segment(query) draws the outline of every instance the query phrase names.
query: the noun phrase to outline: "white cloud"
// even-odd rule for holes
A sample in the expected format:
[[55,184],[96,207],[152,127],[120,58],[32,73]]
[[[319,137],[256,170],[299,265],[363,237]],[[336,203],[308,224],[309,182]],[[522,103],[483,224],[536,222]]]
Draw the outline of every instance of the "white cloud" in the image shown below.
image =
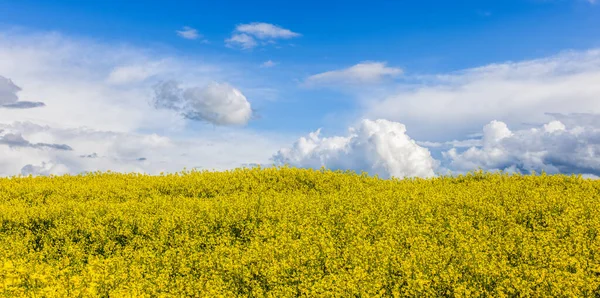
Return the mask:
[[459,138],[493,119],[500,120],[514,127],[521,128],[523,122],[538,123],[549,121],[549,116],[545,113],[574,113],[581,112],[600,113],[600,83],[600,49],[582,52],[568,52],[547,58],[522,62],[494,64],[444,75],[411,78],[420,82],[415,84],[402,84],[388,90],[386,95],[381,96],[370,93],[360,94],[365,112],[362,117],[373,118],[383,118],[404,123],[412,127],[411,132],[415,138],[439,141],[450,138]]
[[547,113],[547,115],[560,122],[567,126],[573,127],[577,126],[594,127],[600,127],[600,117],[598,114],[586,113],[572,113],[568,114],[558,113]]
[[300,34],[273,24],[258,22],[253,22],[255,23],[243,24],[238,25],[230,38],[225,40],[227,45],[232,47],[235,46],[239,46],[245,49],[250,49],[256,47],[260,41],[265,44],[275,43],[275,39],[288,39],[302,36]]
[[111,84],[118,85],[129,84],[141,82],[147,79],[152,76],[164,71],[161,67],[163,63],[160,61],[156,62],[151,62],[135,65],[130,65],[116,66],[109,74],[107,78],[107,82]]
[[252,116],[252,112],[251,105],[243,94],[237,89],[226,83],[218,83],[212,82],[203,87],[193,87],[185,89],[179,88],[177,83],[172,81],[158,83],[155,87],[154,105],[158,108],[164,108],[173,110],[181,113],[184,117],[194,120],[203,120],[218,125],[246,125]]
[[[149,50],[67,38],[56,34],[16,34],[9,32],[0,35],[0,106],[43,100],[46,105],[38,109],[0,109],[0,176],[22,173],[44,174],[104,170],[156,173],[200,166],[209,169],[226,169],[244,164],[265,163],[272,157],[275,162],[318,168],[323,165],[333,168],[363,170],[385,177],[430,176],[441,166],[424,147],[451,149],[444,153],[444,168],[467,172],[478,167],[516,171],[577,172],[592,177],[600,175],[600,132],[600,118],[593,113],[600,113],[600,51],[571,52],[544,59],[514,63],[495,64],[450,74],[409,79],[422,80],[420,85],[401,85],[383,98],[369,90],[372,100],[364,100],[368,115],[379,115],[389,120],[363,121],[346,136],[325,138],[317,132],[299,140],[290,148],[281,149],[298,138],[220,127],[213,131],[210,127],[195,125],[192,131],[184,117],[219,124],[245,124],[254,115],[246,95],[267,94],[260,86],[242,86],[238,88],[222,83],[232,77],[249,77],[239,70],[156,53]],[[378,68],[359,68],[334,71],[323,77],[331,83],[376,82],[400,74],[401,70],[382,65]],[[481,130],[485,123],[481,139],[456,140],[466,134]],[[171,82],[160,85],[158,110],[152,101],[157,82]],[[521,129],[523,121],[537,124],[537,129]],[[402,124],[393,121],[407,123],[410,128],[410,138]],[[431,141],[414,142],[412,138]]]
[[274,66],[278,64],[272,61],[273,60],[268,60],[261,64],[261,67],[265,68],[269,68]]
[[237,25],[236,31],[248,34],[254,36],[259,39],[275,39],[280,38],[287,39],[301,36],[300,34],[273,24],[258,22],[253,23]]
[[406,129],[403,124],[380,119],[375,121],[364,120],[355,128],[349,129],[349,136],[343,137],[339,136],[327,138],[319,136],[320,130],[312,133],[307,137],[302,137],[289,148],[282,148],[273,158],[274,162],[279,165],[287,164],[298,167],[319,168],[323,166],[333,169],[353,170],[358,172],[365,171],[372,175],[376,174],[383,178],[396,177],[400,178],[407,177],[430,177],[434,175],[434,170],[437,166],[437,162],[433,159],[427,149],[419,146],[406,133]]
[[250,49],[256,46],[257,44],[256,40],[252,37],[246,34],[233,34],[231,38],[227,39],[226,40],[227,45],[230,46],[235,46],[235,45],[239,46],[244,49]]
[[181,30],[176,31],[178,36],[179,36],[186,39],[194,40],[202,37],[202,35],[198,33],[198,32],[196,29],[186,26]]
[[[88,127],[101,130],[126,132],[141,129],[150,130],[162,127],[168,124],[175,130],[182,128],[185,123],[175,114],[157,110],[147,102],[152,95],[150,82],[139,82],[143,84],[123,84],[116,86],[108,80],[115,69],[123,66],[140,65],[162,61],[163,58],[154,58],[145,50],[122,46],[115,46],[66,37],[59,34],[7,32],[0,35],[0,73],[5,73],[24,87],[19,94],[24,99],[43,99],[46,106],[38,109],[18,110],[10,110],[0,109],[0,121],[7,124],[16,121],[32,121],[36,123],[64,127]],[[190,75],[196,80],[201,80],[211,67],[190,63]],[[182,62],[175,61],[164,67],[169,70],[161,75],[165,76],[176,76],[183,73]]]
[[[157,82],[174,79],[186,86],[191,82],[204,88],[183,88],[189,91],[185,98],[190,111],[199,112],[189,116],[202,117],[217,123],[239,123],[244,121],[249,103],[237,89],[225,84],[211,84],[212,81],[222,81],[226,77],[245,77],[240,71],[221,65],[212,65],[188,58],[181,58],[158,53],[154,50],[75,39],[56,34],[8,31],[0,33],[0,73],[12,79],[0,82],[3,101],[14,103],[18,91],[18,102],[42,99],[47,106],[37,109],[0,109],[0,176],[16,175],[20,173],[56,174],[65,172],[78,173],[83,171],[110,170],[124,172],[142,172],[157,174],[162,171],[171,172],[194,167],[223,170],[249,163],[266,163],[274,151],[293,141],[293,137],[254,131],[247,129],[232,130],[224,127],[214,128],[209,125],[193,125],[193,129],[188,128],[186,119],[174,111],[156,108],[152,105],[153,87]],[[246,86],[250,91],[257,86]]]
[[534,170],[539,174],[542,170],[550,174],[565,173],[577,173],[593,175],[600,175],[600,127],[585,126],[576,126],[568,127],[559,121],[555,120],[537,128],[510,131],[506,124],[500,121],[492,121],[483,128],[483,141],[480,147],[471,147],[465,151],[459,153],[455,148],[443,153],[444,157],[449,161],[448,168],[457,172],[466,172],[480,167],[485,170],[505,170],[514,172],[529,173]]
[[185,136],[164,136],[153,133],[145,134],[131,132],[127,133],[104,131],[82,128],[60,128],[40,125],[29,122],[17,122],[10,124],[0,124],[0,129],[17,131],[32,144],[46,143],[51,144],[68,144],[73,150],[54,150],[47,148],[28,146],[10,146],[0,143],[0,176],[10,176],[29,171],[36,172],[41,175],[70,173],[74,174],[92,171],[138,172],[156,175],[161,172],[176,172],[184,169],[200,168],[210,170],[223,170],[238,167],[248,163],[267,164],[272,153],[293,140],[291,137],[284,137],[274,134],[259,133],[248,130],[235,130],[223,128],[205,130]]
[[[416,142],[406,135],[405,125],[381,119],[376,121],[363,120],[357,128],[351,128],[348,136],[321,137],[319,130],[299,139],[292,146],[281,149],[272,158],[276,165],[288,164],[292,166],[317,169],[323,166],[333,169],[364,171],[384,178],[395,177],[430,177],[436,174],[463,174],[480,168],[489,171],[502,170],[506,172],[527,174],[544,172],[551,174],[581,174],[586,178],[600,179],[600,126],[589,125],[589,121],[568,125],[556,120],[551,121],[536,128],[511,131],[504,122],[493,120],[483,127],[482,139],[474,139],[441,143],[433,142]],[[434,159],[428,150],[418,145],[430,147],[452,146],[450,150],[442,151],[442,159],[438,160]],[[561,115],[566,119],[570,119],[572,123],[577,123],[577,115]],[[600,121],[600,114],[594,116]]]
[[403,73],[400,68],[387,67],[385,62],[370,62],[366,61],[355,65],[351,67],[339,70],[329,71],[313,75],[307,78],[305,82],[307,85],[326,84],[357,84],[355,83],[364,84],[375,83],[379,82],[385,78],[394,77]]

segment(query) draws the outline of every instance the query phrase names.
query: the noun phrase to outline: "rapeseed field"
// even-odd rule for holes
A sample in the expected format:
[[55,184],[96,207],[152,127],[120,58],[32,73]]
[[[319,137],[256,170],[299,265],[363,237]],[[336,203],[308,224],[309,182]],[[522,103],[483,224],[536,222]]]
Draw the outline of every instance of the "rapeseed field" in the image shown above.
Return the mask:
[[476,171],[465,176],[424,179],[385,180],[363,174],[324,170],[283,168],[239,169],[226,172],[185,172],[155,176],[135,174],[97,173],[76,176],[0,178],[0,294],[6,297],[237,297],[438,297],[442,296],[457,297],[600,297],[600,182],[575,176],[553,175],[514,175]]

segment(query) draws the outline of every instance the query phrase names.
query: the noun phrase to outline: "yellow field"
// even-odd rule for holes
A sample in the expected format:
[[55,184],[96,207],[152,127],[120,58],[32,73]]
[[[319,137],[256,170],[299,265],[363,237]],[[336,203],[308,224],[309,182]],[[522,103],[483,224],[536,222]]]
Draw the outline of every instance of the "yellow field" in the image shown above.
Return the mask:
[[0,179],[0,293],[5,296],[59,297],[224,296],[284,297],[409,296],[503,297],[520,296],[599,296],[600,289],[600,182],[573,176],[513,176],[480,172],[453,178],[386,180],[350,173],[279,168],[241,169],[228,172],[184,172],[172,175],[152,176],[133,174],[98,173],[75,176]]

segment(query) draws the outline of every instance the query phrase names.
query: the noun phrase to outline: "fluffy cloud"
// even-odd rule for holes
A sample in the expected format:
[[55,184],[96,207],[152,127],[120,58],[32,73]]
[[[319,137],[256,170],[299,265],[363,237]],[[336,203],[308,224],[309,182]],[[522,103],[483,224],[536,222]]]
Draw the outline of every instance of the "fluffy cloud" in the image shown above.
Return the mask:
[[460,153],[454,148],[444,152],[444,156],[449,162],[448,168],[456,172],[464,172],[479,168],[492,171],[499,170],[524,173],[539,172],[544,171],[551,174],[562,173],[574,173],[600,176],[600,126],[590,126],[586,124],[568,127],[557,119],[537,128],[511,131],[505,123],[500,121],[493,121],[483,127],[483,137],[480,146],[472,147]]
[[180,88],[176,82],[172,81],[158,83],[155,87],[154,105],[158,108],[168,109],[180,112],[185,118],[193,120],[203,120],[218,125],[245,125],[252,118],[252,112],[251,105],[243,94],[237,89],[225,83],[210,83],[204,87],[193,87],[185,89]]
[[398,68],[387,67],[385,62],[363,62],[345,69],[330,71],[313,75],[307,78],[305,82],[307,85],[324,84],[357,84],[355,83],[364,84],[375,83],[379,82],[385,78],[393,77],[402,74],[402,70]]
[[264,44],[272,43],[277,39],[288,39],[301,36],[300,34],[273,24],[257,22],[253,22],[255,23],[243,24],[238,25],[230,38],[226,39],[226,44],[229,46],[238,46],[244,49],[249,49],[257,46],[260,40]]
[[177,35],[185,39],[187,39],[194,40],[202,37],[202,35],[198,33],[198,32],[196,29],[186,26],[181,30],[177,30]]
[[22,90],[22,89],[13,83],[10,79],[0,76],[0,108],[17,109],[26,109],[30,108],[41,107],[45,105],[45,104],[41,102],[19,101],[19,97],[17,95],[18,92]]
[[306,137],[302,137],[289,148],[282,149],[274,155],[273,160],[277,165],[287,164],[298,167],[320,168],[322,166],[333,169],[353,170],[358,172],[365,171],[372,175],[376,174],[383,178],[396,177],[400,178],[407,177],[430,177],[434,175],[434,171],[438,165],[427,149],[419,146],[406,133],[406,128],[403,124],[380,119],[375,121],[363,120],[357,127],[349,129],[349,136],[319,137],[320,129]]
[[495,64],[448,74],[409,78],[418,83],[410,84],[404,83],[398,86],[390,87],[385,95],[367,93],[359,95],[365,112],[362,117],[371,118],[383,118],[404,123],[410,126],[412,135],[417,138],[433,141],[445,141],[449,138],[461,138],[488,123],[492,119],[497,119],[517,128],[524,128],[524,123],[545,123],[551,119],[548,113],[600,113],[600,83],[600,49],[581,52],[568,52],[547,58],[520,62]]
[[[380,119],[375,121],[364,120],[355,128],[351,128],[348,136],[320,137],[320,130],[299,139],[292,146],[281,149],[271,158],[276,165],[288,164],[292,166],[318,169],[323,166],[333,169],[364,171],[384,177],[430,177],[436,174],[463,174],[480,168],[489,171],[501,171],[526,174],[545,172],[551,174],[580,174],[585,178],[600,179],[600,125],[591,119],[600,120],[600,115],[589,115],[581,121],[577,121],[579,116],[575,114],[565,115],[558,115],[569,124],[554,120],[534,128],[511,131],[505,122],[493,120],[484,126],[480,139],[457,140],[445,142],[416,142],[407,135],[405,126],[399,123]],[[439,160],[434,159],[428,149],[423,147],[446,148]]]

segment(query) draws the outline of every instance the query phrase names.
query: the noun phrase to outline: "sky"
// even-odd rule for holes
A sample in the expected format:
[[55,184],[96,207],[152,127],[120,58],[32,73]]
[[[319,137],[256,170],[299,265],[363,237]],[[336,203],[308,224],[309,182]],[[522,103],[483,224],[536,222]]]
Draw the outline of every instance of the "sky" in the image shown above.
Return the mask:
[[385,178],[426,177],[461,174],[479,169],[520,173],[580,174],[591,179],[600,177],[600,3],[593,0],[411,1],[147,1],[0,0],[0,176],[76,174],[95,171],[135,172],[153,174],[195,169],[222,170],[259,165],[363,171]]

